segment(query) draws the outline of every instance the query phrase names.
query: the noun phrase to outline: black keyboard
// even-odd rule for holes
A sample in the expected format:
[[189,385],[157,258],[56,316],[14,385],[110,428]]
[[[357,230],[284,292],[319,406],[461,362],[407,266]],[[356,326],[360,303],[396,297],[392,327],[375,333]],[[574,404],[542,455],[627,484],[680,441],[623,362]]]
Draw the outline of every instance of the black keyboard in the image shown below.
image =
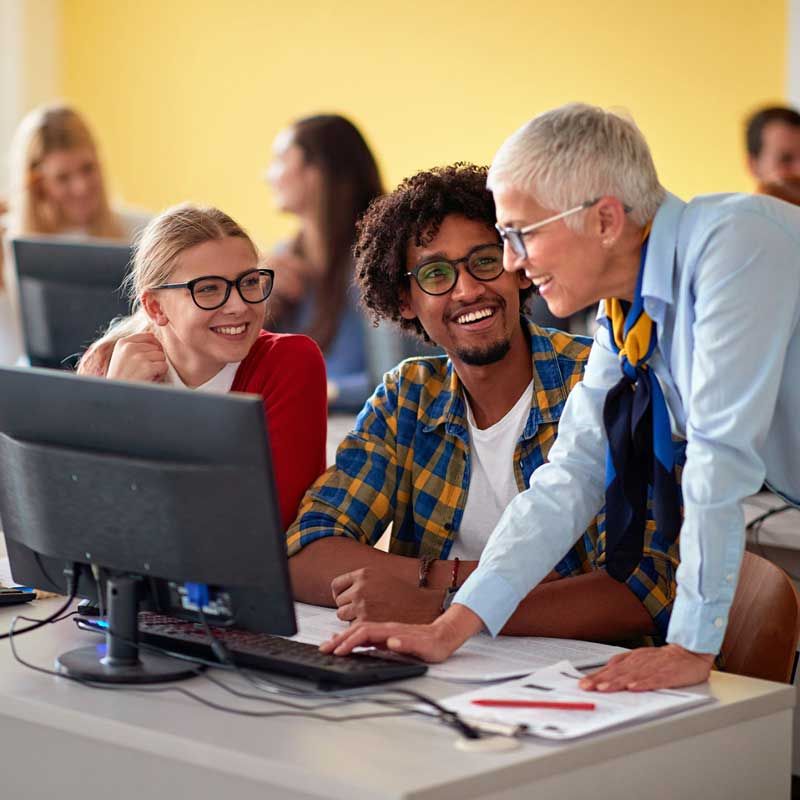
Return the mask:
[[[352,687],[390,681],[422,675],[427,671],[426,665],[370,650],[343,656],[334,656],[321,653],[316,645],[303,643],[277,636],[237,629],[211,627],[213,634],[226,648],[232,661],[239,666],[294,676],[331,686]],[[143,611],[139,616],[139,633],[141,642],[193,657],[216,661],[216,657],[210,645],[205,628],[201,624]]]

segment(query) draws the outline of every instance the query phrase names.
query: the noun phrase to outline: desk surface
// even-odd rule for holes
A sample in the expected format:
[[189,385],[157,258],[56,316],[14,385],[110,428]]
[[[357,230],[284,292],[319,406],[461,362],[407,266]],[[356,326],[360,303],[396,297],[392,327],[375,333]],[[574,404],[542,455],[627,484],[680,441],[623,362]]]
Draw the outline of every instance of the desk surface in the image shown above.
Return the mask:
[[[648,798],[702,797],[788,797],[793,687],[715,673],[707,689],[718,701],[708,706],[563,745],[526,738],[519,749],[505,753],[464,753],[453,747],[458,735],[437,723],[413,717],[330,723],[298,718],[244,718],[215,711],[177,693],[153,694],[95,690],[29,670],[14,661],[7,640],[0,643],[0,771],[5,792],[33,798],[57,791],[61,797],[85,796],[111,788],[117,798],[141,797],[144,790],[160,798],[172,791],[194,798],[318,797],[423,798],[513,797],[536,790],[543,797],[616,797],[647,787]],[[36,664],[51,667],[57,653],[96,639],[65,621],[18,638],[19,654]],[[234,699],[203,678],[180,683],[212,700],[243,708],[272,708],[266,704]],[[461,689],[428,677],[401,684],[442,698]],[[56,600],[31,603],[28,614],[42,617],[56,608]],[[0,610],[0,632],[8,629],[13,610]],[[237,676],[214,672],[242,689]],[[347,711],[372,711],[376,707],[358,704]]]

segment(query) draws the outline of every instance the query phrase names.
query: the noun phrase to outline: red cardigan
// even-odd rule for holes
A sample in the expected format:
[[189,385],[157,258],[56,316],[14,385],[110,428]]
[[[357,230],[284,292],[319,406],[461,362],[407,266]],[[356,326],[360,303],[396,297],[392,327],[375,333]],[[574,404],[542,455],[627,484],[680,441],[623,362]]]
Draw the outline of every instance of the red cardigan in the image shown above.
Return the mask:
[[295,520],[300,502],[306,490],[326,468],[327,403],[327,385],[324,361],[317,343],[303,335],[262,332],[237,370],[231,390],[261,395],[263,401],[282,522],[285,530]]

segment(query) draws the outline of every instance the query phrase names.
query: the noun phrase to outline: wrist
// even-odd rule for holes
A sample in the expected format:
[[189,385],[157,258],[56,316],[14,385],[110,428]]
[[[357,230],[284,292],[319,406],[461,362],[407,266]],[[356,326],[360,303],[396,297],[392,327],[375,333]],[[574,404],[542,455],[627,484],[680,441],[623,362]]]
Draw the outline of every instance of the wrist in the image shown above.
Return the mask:
[[716,654],[710,653],[703,653],[690,650],[678,644],[671,644],[670,646],[677,649],[687,655],[694,657],[711,665],[713,665],[716,658]]
[[432,627],[440,638],[455,650],[468,639],[482,630],[484,625],[480,617],[467,607],[460,604],[452,604],[450,608],[434,620]]

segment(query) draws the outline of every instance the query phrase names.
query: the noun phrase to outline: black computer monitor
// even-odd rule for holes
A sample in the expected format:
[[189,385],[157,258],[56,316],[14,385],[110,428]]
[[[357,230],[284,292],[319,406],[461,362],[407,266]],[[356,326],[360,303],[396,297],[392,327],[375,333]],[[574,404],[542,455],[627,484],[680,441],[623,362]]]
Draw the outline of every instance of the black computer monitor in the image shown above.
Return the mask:
[[14,238],[12,242],[18,282],[19,300],[25,350],[32,365],[51,368],[73,368],[76,359],[100,334],[115,317],[130,314],[130,305],[120,287],[127,273],[131,259],[130,246],[103,242],[81,242],[49,238]]
[[159,658],[137,652],[137,612],[143,600],[148,608],[195,620],[199,619],[191,589],[209,587],[211,598],[203,609],[210,622],[289,636],[297,631],[288,572],[286,548],[274,484],[262,401],[256,396],[208,394],[154,385],[122,383],[44,369],[0,369],[0,513],[12,574],[16,582],[66,594],[74,568],[79,570],[78,595],[93,597],[98,574],[106,588],[110,632],[104,659],[93,646],[59,656],[59,668],[83,679],[131,682],[175,679],[186,667],[171,671]]

